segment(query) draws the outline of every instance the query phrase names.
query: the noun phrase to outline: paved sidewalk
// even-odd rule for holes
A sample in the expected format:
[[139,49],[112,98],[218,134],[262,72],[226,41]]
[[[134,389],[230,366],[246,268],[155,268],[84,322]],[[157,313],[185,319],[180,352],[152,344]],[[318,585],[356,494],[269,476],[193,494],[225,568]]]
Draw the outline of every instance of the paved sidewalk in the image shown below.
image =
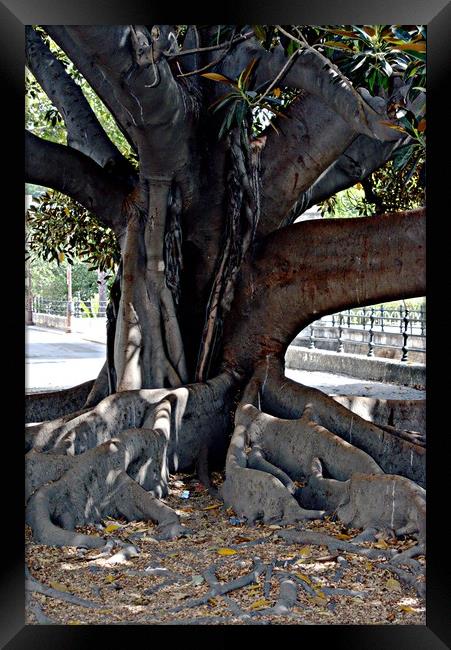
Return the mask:
[[[48,391],[71,387],[96,377],[106,359],[106,344],[87,340],[79,334],[68,334],[59,330],[28,326],[26,330],[26,392]],[[425,391],[416,390],[408,387],[359,379],[327,373],[286,369],[286,375],[301,383],[312,386],[332,395],[358,395],[383,399],[425,399]]]

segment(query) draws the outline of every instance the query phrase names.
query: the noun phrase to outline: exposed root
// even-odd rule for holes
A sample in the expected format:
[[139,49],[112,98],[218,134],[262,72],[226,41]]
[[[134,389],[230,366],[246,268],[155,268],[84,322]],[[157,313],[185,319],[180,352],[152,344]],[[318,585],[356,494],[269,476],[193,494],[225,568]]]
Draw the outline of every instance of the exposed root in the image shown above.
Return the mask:
[[[30,592],[34,592],[43,594],[49,597],[61,600],[83,607],[91,609],[99,609],[103,607],[102,604],[80,598],[72,594],[55,589],[47,586],[34,579],[26,569],[27,575],[25,585],[26,590]],[[47,623],[52,622],[50,620],[44,621]]]
[[90,380],[74,387],[58,391],[27,394],[25,400],[25,423],[37,423],[62,417],[83,408],[87,398],[94,385],[94,380]]
[[[290,523],[304,519],[320,517],[324,511],[335,514],[345,525],[374,531],[383,530],[398,535],[417,534],[421,545],[425,540],[425,490],[420,486],[424,479],[424,449],[370,423],[319,391],[302,386],[280,376],[281,366],[267,359],[247,385],[235,415],[235,429],[227,457],[226,480],[221,490],[226,504],[250,521],[257,519]],[[387,472],[389,467],[400,470]]]
[[234,377],[225,373],[206,384],[189,386],[171,391],[163,390],[132,391],[109,396],[95,408],[67,420],[42,424],[34,433],[35,448],[28,452],[26,466],[27,519],[36,541],[54,545],[73,545],[91,548],[103,546],[106,541],[99,537],[74,532],[75,527],[99,521],[107,516],[156,521],[159,525],[157,539],[171,539],[188,531],[181,526],[178,516],[159,499],[166,495],[169,471],[193,465],[202,447],[218,452],[223,448],[229,421],[228,405],[236,388]]

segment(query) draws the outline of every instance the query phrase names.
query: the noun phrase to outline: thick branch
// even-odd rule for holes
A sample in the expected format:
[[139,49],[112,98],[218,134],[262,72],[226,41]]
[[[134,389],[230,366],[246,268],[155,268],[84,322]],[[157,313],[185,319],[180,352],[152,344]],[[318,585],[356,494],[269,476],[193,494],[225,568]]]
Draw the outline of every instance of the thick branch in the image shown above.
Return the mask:
[[257,359],[267,356],[281,357],[295,335],[311,322],[324,315],[352,307],[368,305],[383,301],[425,295],[425,209],[406,212],[390,213],[375,217],[351,219],[315,220],[288,226],[267,237],[256,252],[255,257],[245,265],[230,315],[225,325],[224,342],[224,358],[226,363],[236,368],[245,368]]
[[279,119],[277,126],[279,135],[270,129],[262,156],[262,211],[258,231],[260,236],[265,235],[285,224],[285,217],[301,193],[305,192],[332,163],[345,151],[357,134],[336,112],[327,106],[320,97],[303,92],[300,97],[294,101],[287,113],[288,119]]
[[383,142],[360,134],[352,143],[344,153],[327,169],[321,175],[307,190],[301,193],[286,219],[287,225],[311,206],[330,197],[336,193],[348,188],[365,179],[390,159],[393,152],[399,145],[401,141],[389,142]]
[[103,168],[107,165],[111,168],[117,166],[130,175],[134,171],[108,137],[91,108],[80,87],[68,74],[63,65],[54,55],[31,26],[26,26],[26,51],[27,63],[31,71],[49,98],[62,115],[67,129],[67,142],[69,146],[80,151],[91,158]]
[[129,129],[131,122],[130,116],[124,106],[122,106],[116,95],[116,90],[112,84],[105,78],[105,76],[86,54],[81,46],[74,41],[65,26],[57,25],[44,25],[46,32],[67,55],[95,92],[102,100],[114,118],[120,130],[131,146],[135,149],[137,148]]
[[126,191],[113,181],[110,175],[90,158],[72,148],[42,139],[26,131],[25,136],[25,175],[27,182],[34,183],[55,189],[67,195],[76,200],[99,217],[104,223],[117,231],[122,226],[121,221],[122,203],[126,195]]
[[[354,129],[360,133],[383,140],[395,140],[399,138],[399,132],[382,123],[388,120],[365,101],[353,87],[351,82],[344,82],[332,64],[326,66],[318,53],[305,49],[299,49],[299,53],[283,77],[282,84],[292,88],[298,88],[319,96],[333,109]],[[259,85],[274,79],[286,65],[288,60],[281,46],[276,47],[272,52],[266,51],[256,39],[250,39],[237,46],[220,66],[222,72],[232,78],[236,78],[253,58],[258,60],[255,73],[255,86]]]

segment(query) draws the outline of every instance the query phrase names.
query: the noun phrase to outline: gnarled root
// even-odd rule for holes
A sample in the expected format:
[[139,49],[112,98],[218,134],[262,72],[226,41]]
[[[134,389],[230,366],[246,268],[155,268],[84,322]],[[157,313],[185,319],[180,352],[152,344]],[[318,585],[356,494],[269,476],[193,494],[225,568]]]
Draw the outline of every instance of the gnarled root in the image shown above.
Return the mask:
[[129,391],[108,397],[95,408],[64,422],[58,421],[52,431],[51,423],[47,423],[35,432],[35,446],[26,456],[27,521],[31,526],[35,541],[54,545],[101,546],[106,542],[100,537],[81,535],[73,531],[75,527],[99,521],[107,516],[158,521],[158,536],[165,540],[186,532],[181,526],[177,515],[159,499],[167,493],[168,472],[192,466],[203,446],[215,453],[223,446],[229,424],[229,410],[237,382],[231,375],[224,373],[205,384],[179,388],[172,391],[162,390]]
[[[344,524],[360,528],[382,530],[388,529],[398,535],[417,533],[421,544],[425,536],[425,490],[420,486],[424,481],[424,448],[378,427],[358,416],[319,391],[302,386],[282,376],[280,365],[268,362],[259,368],[248,384],[236,413],[235,428],[227,458],[226,479],[222,491],[225,502],[251,521],[261,518],[265,521],[293,522],[297,520],[320,517],[324,511],[335,513]],[[305,487],[297,487],[300,481]]]
[[64,416],[78,410],[82,409],[94,385],[94,380],[90,380],[74,387],[58,391],[27,394],[25,400],[25,423],[41,422]]

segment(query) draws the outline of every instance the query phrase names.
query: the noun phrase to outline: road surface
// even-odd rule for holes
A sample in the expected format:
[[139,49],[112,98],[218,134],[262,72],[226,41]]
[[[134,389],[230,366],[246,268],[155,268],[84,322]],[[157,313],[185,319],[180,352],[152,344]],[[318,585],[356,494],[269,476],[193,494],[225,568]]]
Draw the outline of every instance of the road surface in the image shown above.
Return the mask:
[[[71,387],[96,377],[106,359],[106,347],[104,343],[88,341],[82,338],[80,334],[68,334],[62,331],[31,326],[26,328],[26,392],[34,392],[54,390]],[[384,399],[425,399],[425,392],[407,387],[359,379],[327,373],[293,370],[287,368],[286,375],[301,383],[318,388],[329,394],[338,395],[359,395]]]

